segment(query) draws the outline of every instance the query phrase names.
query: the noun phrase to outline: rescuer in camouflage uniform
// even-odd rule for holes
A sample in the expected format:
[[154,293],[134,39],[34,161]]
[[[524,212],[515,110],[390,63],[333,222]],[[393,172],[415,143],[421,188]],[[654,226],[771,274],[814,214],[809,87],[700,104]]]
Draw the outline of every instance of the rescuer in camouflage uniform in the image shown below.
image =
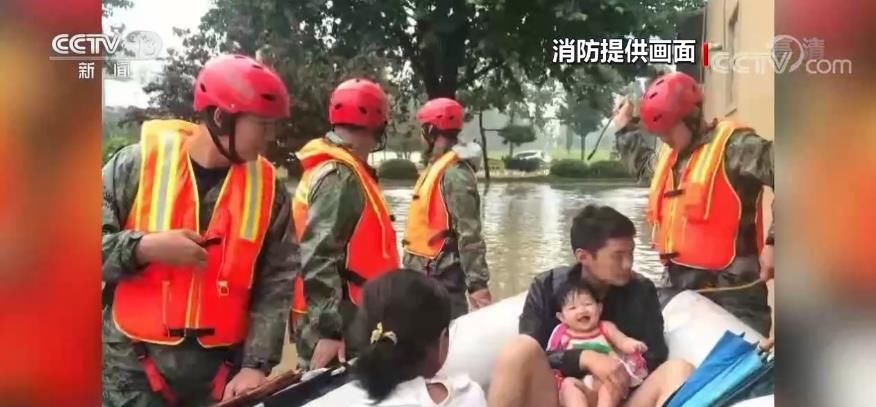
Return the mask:
[[[486,244],[482,235],[482,221],[476,172],[482,159],[481,150],[477,144],[460,142],[457,138],[463,123],[463,107],[452,99],[441,98],[431,100],[420,109],[416,117],[423,127],[423,141],[427,148],[424,155],[429,161],[429,165],[424,171],[423,178],[431,171],[435,162],[451,150],[457,153],[459,160],[449,166],[440,179],[440,191],[449,216],[450,234],[441,253],[434,260],[405,251],[403,263],[406,268],[422,271],[442,282],[451,296],[451,317],[455,318],[469,312],[469,301],[474,310],[490,304],[492,300],[488,285],[490,275],[486,259]],[[415,194],[422,195],[422,191]],[[412,220],[409,215],[408,222]]]
[[[144,343],[148,355],[182,405],[208,405],[215,401],[210,399],[210,385],[220,365],[233,355],[232,373],[239,371],[225,388],[224,396],[228,398],[262,384],[273,367],[280,361],[294,275],[299,268],[298,248],[292,237],[290,217],[290,197],[283,183],[277,179],[268,228],[255,272],[250,296],[248,333],[245,342],[230,354],[228,348],[204,348],[191,336],[178,345],[168,346]],[[146,234],[125,228],[141,183],[141,143],[124,148],[115,154],[102,169],[103,196],[102,211],[102,279],[104,283],[102,323],[103,363],[103,406],[160,407],[168,404],[162,395],[152,391],[131,340],[116,327],[113,317],[113,294],[116,284],[140,273],[150,259],[139,258],[143,244],[152,235],[154,243],[160,240],[164,259],[152,259],[156,264],[168,260],[179,265],[204,261],[196,232],[176,230]],[[274,119],[253,116],[245,103],[238,104],[238,114],[225,116],[228,107],[219,102],[206,108],[200,130],[190,137],[191,144],[198,144],[201,154],[190,158],[199,201],[200,229],[206,230],[231,163],[254,159],[271,136]],[[212,77],[240,79],[239,85],[250,86],[257,92],[265,92],[264,79],[243,78],[242,70],[252,68],[256,61],[242,57],[223,56],[207,63],[202,74],[212,66]],[[277,91],[275,100],[284,102],[288,113],[288,97],[280,79],[270,72],[271,89]],[[262,127],[264,140],[255,148],[243,133]],[[221,89],[222,81],[211,81],[211,89]],[[232,125],[238,141],[225,132]],[[213,121],[221,116],[224,126]],[[154,312],[161,312],[160,305],[156,303]],[[212,143],[224,142],[224,149]],[[264,74],[268,70],[259,70],[256,76]]]
[[[774,157],[773,142],[762,138],[752,131],[740,130],[731,135],[724,150],[723,165],[732,188],[740,199],[741,207],[734,259],[726,269],[718,271],[697,269],[680,265],[669,261],[664,276],[664,287],[661,293],[665,303],[671,296],[685,289],[724,288],[747,285],[760,279],[765,281],[773,277],[773,254],[774,232],[771,224],[762,250],[759,256],[758,227],[756,220],[763,187],[774,188]],[[650,182],[655,172],[657,146],[649,132],[641,124],[640,112],[626,99],[619,106],[612,121],[616,129],[616,148],[628,170],[642,182]],[[756,284],[747,288],[735,290],[704,292],[704,294],[766,336],[770,333],[771,317],[767,297],[767,288],[765,284]],[[683,115],[683,119],[694,131],[688,146],[681,147],[675,165],[672,169],[674,179],[679,179],[680,173],[697,147],[709,143],[716,135],[714,131],[715,122],[708,123],[704,120],[701,100],[696,107]],[[653,87],[649,87],[642,104],[646,103]],[[684,75],[679,72],[659,78],[654,83],[671,75]],[[685,81],[696,82],[686,75]]]
[[[294,304],[306,303],[305,310],[292,310],[297,316],[292,337],[296,343],[299,367],[305,370],[325,367],[336,359],[340,361],[355,356],[357,342],[347,340],[358,307],[351,301],[345,275],[351,241],[357,237],[357,228],[366,209],[367,194],[363,183],[351,165],[337,160],[329,160],[303,175],[295,197],[296,205],[302,191],[306,190],[306,224],[300,231],[304,301],[295,298]],[[376,83],[363,79],[349,79],[334,89],[329,106],[332,130],[317,141],[349,151],[367,173],[363,175],[377,183],[377,173],[367,162],[368,154],[383,148],[385,127],[388,119],[388,103],[385,93]],[[394,262],[392,269],[398,269],[397,245],[393,231],[392,239]],[[376,234],[363,238],[380,239],[380,235]],[[298,152],[299,161],[308,146]],[[368,253],[361,256],[379,256],[379,253]],[[298,220],[299,214],[293,216]]]

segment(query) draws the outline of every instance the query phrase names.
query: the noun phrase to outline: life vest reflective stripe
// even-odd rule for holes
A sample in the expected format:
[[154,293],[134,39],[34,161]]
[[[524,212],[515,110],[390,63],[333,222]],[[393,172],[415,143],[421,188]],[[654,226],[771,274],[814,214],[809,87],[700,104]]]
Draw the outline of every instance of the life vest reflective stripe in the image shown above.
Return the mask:
[[717,124],[713,140],[697,148],[681,171],[681,180],[676,184],[672,171],[677,159],[677,152],[665,146],[661,149],[650,190],[647,218],[653,227],[653,241],[664,262],[670,261],[674,263],[700,269],[718,271],[728,267],[736,256],[736,242],[741,212],[741,201],[729,181],[724,167],[726,143],[735,131],[749,129],[728,121],[723,121]]
[[[206,241],[216,243],[207,246],[208,260],[204,270],[153,264],[131,277],[121,280],[116,287],[113,308],[114,321],[119,330],[133,340],[170,345],[180,344],[187,335],[195,335],[203,347],[221,347],[243,343],[248,327],[250,293],[256,263],[268,228],[275,191],[275,169],[268,161],[260,157],[257,161],[231,166],[225,179],[206,232],[202,234]],[[176,229],[199,231],[199,200],[195,180],[186,146],[187,137],[196,130],[196,125],[182,121],[146,121],[142,126],[141,145],[142,151],[140,181],[137,195],[125,228],[145,232],[161,232]]]
[[421,175],[415,186],[413,198],[409,210],[403,245],[405,252],[432,260],[436,259],[443,250],[450,231],[450,224],[449,215],[444,198],[441,192],[441,181],[449,167],[460,160],[457,153],[451,151],[444,154]]
[[[331,162],[346,166],[353,170],[364,193],[365,203],[362,213],[346,249],[345,271],[341,274],[346,284],[350,300],[356,305],[360,304],[362,284],[387,272],[396,270],[400,266],[395,234],[387,205],[375,180],[363,164],[344,148],[330,144],[320,137],[309,142],[296,154],[303,168],[303,173],[292,202],[293,219],[297,237],[300,242],[307,227],[310,198],[309,194],[314,182],[313,175],[319,173],[319,168]],[[292,314],[293,323],[300,315],[307,313],[306,294],[303,283],[303,278],[299,275],[295,281]]]

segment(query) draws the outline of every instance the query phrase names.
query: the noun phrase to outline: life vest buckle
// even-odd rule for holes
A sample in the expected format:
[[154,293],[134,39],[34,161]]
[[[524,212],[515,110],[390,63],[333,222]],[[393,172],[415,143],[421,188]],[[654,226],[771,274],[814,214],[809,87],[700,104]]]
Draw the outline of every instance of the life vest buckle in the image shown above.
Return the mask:
[[214,335],[216,330],[213,328],[168,328],[167,333],[169,337],[186,338],[198,338],[198,337]]
[[230,292],[229,286],[227,281],[223,280],[221,280],[217,282],[217,286],[219,294],[219,296],[228,296]]
[[671,252],[667,253],[663,253],[659,254],[659,258],[662,260],[670,260],[679,256],[679,252]]
[[664,196],[666,198],[671,198],[683,195],[684,191],[685,190],[680,188],[672,190],[664,192]]

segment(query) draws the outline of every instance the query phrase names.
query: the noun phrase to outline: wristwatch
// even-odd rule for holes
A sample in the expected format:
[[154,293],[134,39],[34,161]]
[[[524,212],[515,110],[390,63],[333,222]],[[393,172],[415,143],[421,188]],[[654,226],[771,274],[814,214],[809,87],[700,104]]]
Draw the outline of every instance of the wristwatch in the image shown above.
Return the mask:
[[266,362],[258,360],[250,360],[242,362],[241,367],[244,368],[248,368],[258,370],[265,374],[267,377],[271,373],[272,367]]

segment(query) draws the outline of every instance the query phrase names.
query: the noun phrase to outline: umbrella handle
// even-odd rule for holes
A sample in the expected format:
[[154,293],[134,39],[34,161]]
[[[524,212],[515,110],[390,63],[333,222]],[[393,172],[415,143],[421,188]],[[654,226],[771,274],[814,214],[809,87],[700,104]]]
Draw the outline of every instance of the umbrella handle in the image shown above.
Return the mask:
[[[594,146],[592,151],[588,156],[586,160],[586,161],[590,161],[595,154],[602,139],[606,131],[610,125],[611,124],[611,120],[609,120],[605,125],[602,130]],[[583,144],[583,139],[582,142]]]

